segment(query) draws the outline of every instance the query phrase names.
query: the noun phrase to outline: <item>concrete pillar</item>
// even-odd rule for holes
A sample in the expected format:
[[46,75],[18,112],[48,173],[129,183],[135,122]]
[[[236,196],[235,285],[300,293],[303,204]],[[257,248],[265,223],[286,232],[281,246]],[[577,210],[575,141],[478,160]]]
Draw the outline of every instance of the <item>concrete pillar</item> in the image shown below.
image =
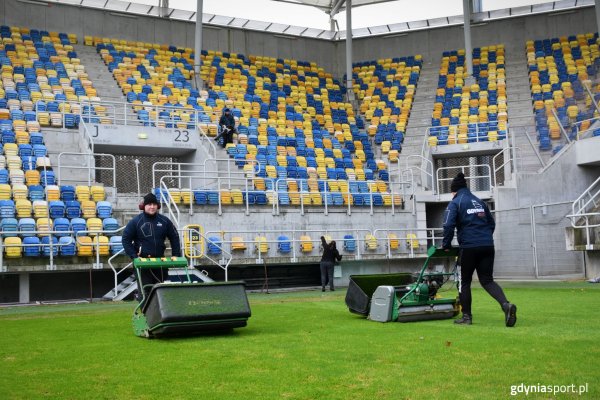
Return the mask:
[[195,53],[194,66],[195,76],[198,83],[198,87],[200,90],[203,86],[202,80],[200,76],[201,57],[202,41],[202,27],[203,5],[203,0],[197,0],[196,22],[195,29],[195,40],[194,55]]
[[348,101],[354,101],[354,96],[352,82],[352,17],[352,0],[346,0],[346,33],[347,31],[346,40],[346,73],[347,77],[346,79],[347,95]]
[[597,28],[596,28],[599,33],[600,31],[600,0],[595,0],[595,11]]
[[28,272],[22,272],[20,273],[19,274],[19,303],[29,303],[30,301],[30,288],[29,281],[30,273]]
[[467,73],[467,77],[472,76],[473,68],[472,52],[471,35],[470,27],[471,11],[471,0],[463,0],[464,31],[465,51],[466,60],[465,61],[465,66]]

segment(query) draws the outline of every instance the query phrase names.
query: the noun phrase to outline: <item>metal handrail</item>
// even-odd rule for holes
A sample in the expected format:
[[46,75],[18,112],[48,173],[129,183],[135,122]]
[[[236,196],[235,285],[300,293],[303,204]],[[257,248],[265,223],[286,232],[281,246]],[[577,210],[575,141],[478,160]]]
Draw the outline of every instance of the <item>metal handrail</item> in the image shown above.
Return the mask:
[[[204,248],[202,252],[202,257],[208,259],[211,263],[224,270],[225,277],[225,281],[228,281],[228,269],[230,264],[233,259],[233,255],[225,250],[221,246],[217,246],[221,249],[221,259],[219,260],[213,259]],[[212,241],[208,236],[208,232],[204,233],[201,232],[196,229],[188,229],[189,232],[193,232],[198,234],[202,238],[206,244],[211,243],[209,244],[219,245]],[[189,261],[192,263],[192,260]]]
[[[233,177],[242,176],[247,177],[248,171],[241,171],[235,164],[235,160],[228,158],[222,159],[214,159],[206,160],[202,163],[184,163],[162,162],[155,162],[152,166],[152,172],[153,186],[156,188],[157,174],[162,172],[171,174],[169,177],[179,179],[184,178],[201,179],[203,183],[208,179],[215,179],[224,171],[214,170],[206,170],[206,162],[226,162],[227,168],[227,177]],[[261,172],[263,167],[257,160],[245,160],[245,163],[254,165],[260,167],[257,171],[253,167],[252,176],[256,176],[256,174]],[[218,174],[214,176],[206,176],[209,174]],[[161,166],[166,166],[166,169],[161,169]],[[177,171],[177,175],[172,174]],[[231,168],[235,165],[235,169]]]
[[[511,165],[512,167],[514,161],[512,157],[512,153],[515,149],[520,150],[517,146],[516,148],[510,147],[505,147],[505,148],[493,156],[492,161],[492,165],[493,175],[492,173],[494,187],[498,187],[498,183],[496,177],[498,171],[503,168],[507,165]],[[503,162],[500,166],[496,167],[496,160],[499,156],[504,154],[505,152],[509,154],[508,159]],[[511,168],[511,173],[513,172]]]
[[[600,203],[600,177],[598,177],[592,184],[588,186],[578,198],[573,201],[572,206],[572,216],[583,215],[589,206],[593,204],[593,207],[597,207]],[[576,227],[573,223],[573,218],[572,221],[572,226]]]
[[454,177],[448,178],[441,178],[440,174],[442,171],[454,169],[460,169],[464,174],[465,169],[472,168],[483,168],[488,170],[487,174],[483,175],[473,175],[465,176],[465,179],[470,180],[487,178],[491,190],[492,186],[491,167],[487,164],[477,164],[473,165],[467,165],[448,167],[444,167],[438,168],[436,172],[437,174],[437,182],[438,198],[441,194],[440,183],[443,181],[451,181]]
[[[339,229],[313,230],[298,230],[293,227],[291,231],[289,229],[283,230],[248,230],[222,231],[209,231],[204,234],[207,235],[211,234],[221,236],[221,245],[228,244],[230,245],[235,242],[231,239],[228,240],[224,239],[228,236],[232,237],[236,235],[255,235],[255,238],[261,236],[265,237],[267,244],[278,244],[281,242],[277,239],[270,239],[266,238],[267,235],[292,235],[286,241],[291,244],[291,253],[290,262],[298,262],[298,253],[295,244],[306,243],[299,237],[307,234],[316,233],[320,236],[324,236],[334,232],[339,233],[355,233],[353,240],[357,242],[355,259],[361,259],[360,246],[357,245],[363,240],[357,233],[361,232],[368,235],[372,232],[368,229]],[[262,263],[264,257],[261,251],[254,249],[258,256],[257,263]],[[331,238],[341,244],[345,240],[343,236]],[[351,254],[344,251],[343,246],[339,250],[344,254]],[[312,244],[317,240],[320,245],[320,240],[311,238]],[[319,246],[313,247],[313,251]],[[222,245],[220,250],[224,251]]]
[[[61,127],[65,129],[65,115],[68,114],[76,115],[87,118],[89,124],[95,118],[107,120],[116,125],[145,126],[146,123],[151,123],[158,127],[162,123],[168,124],[187,123],[185,124],[193,123],[195,127],[205,123],[199,120],[198,115],[203,114],[209,116],[214,115],[219,116],[218,112],[200,110],[193,108],[188,108],[149,104],[136,104],[124,101],[91,100],[81,101],[59,100],[52,101],[59,104],[59,111],[39,111],[36,106],[35,112],[37,121],[39,113],[60,114],[62,119]],[[137,113],[136,107],[149,111],[153,111],[157,114],[155,119],[146,121],[137,119],[128,118],[128,110]],[[183,112],[194,117],[187,121],[172,119],[159,118],[159,113],[162,111],[174,112],[172,111]],[[112,110],[112,115],[99,115],[92,111],[92,107],[100,106]],[[65,104],[72,105],[77,104],[82,111],[85,105],[88,107],[87,112],[81,111],[77,113],[66,110]],[[80,118],[80,124],[86,124],[84,119]],[[217,125],[217,123],[211,121],[211,124]],[[122,117],[117,116],[122,114]]]
[[[441,246],[441,239],[443,239],[443,228],[437,228],[414,229],[408,228],[386,228],[384,229],[377,229],[373,231],[373,234],[377,240],[385,240],[387,245],[387,258],[392,258],[391,247],[392,249],[391,242],[393,240],[404,241],[408,247],[410,258],[415,257],[415,249],[412,244],[415,239],[419,245],[418,249],[422,249],[421,245],[423,241],[431,242],[432,243],[425,246],[425,250],[436,243]],[[390,233],[397,233],[405,234],[404,236],[390,237]],[[436,233],[441,233],[441,235],[436,235]],[[412,236],[410,236],[415,234],[416,238]],[[418,253],[421,254],[422,250]]]
[[[434,188],[435,183],[434,180],[434,166],[432,161],[428,158],[422,155],[409,155],[405,158],[406,166],[406,170],[411,170],[412,174],[412,169],[416,168],[420,172],[426,175],[429,179],[428,185],[431,186],[421,185],[426,189],[429,187]],[[421,160],[421,166],[415,167],[409,167],[409,159],[416,158]]]
[[[92,185],[92,181],[96,182],[95,177],[92,180],[92,171],[103,170],[112,171],[112,182],[114,187],[116,187],[116,162],[114,154],[96,153],[63,152],[58,154],[58,161],[57,180],[59,184],[64,181],[72,181],[68,179],[61,179],[61,172],[63,168],[88,170],[87,178],[88,186]],[[88,166],[82,166],[81,164],[69,165],[64,165],[60,160],[65,156],[84,156],[88,157]],[[112,167],[104,167],[93,165],[93,167],[91,162],[96,156],[101,157],[109,157],[112,161]],[[72,180],[78,182],[80,180]]]

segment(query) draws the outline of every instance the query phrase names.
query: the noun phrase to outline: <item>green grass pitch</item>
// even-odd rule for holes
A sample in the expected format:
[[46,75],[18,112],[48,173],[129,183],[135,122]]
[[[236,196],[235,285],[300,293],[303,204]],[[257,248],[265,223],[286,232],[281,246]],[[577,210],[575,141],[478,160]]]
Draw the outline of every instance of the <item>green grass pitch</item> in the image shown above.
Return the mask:
[[[344,303],[345,290],[323,293],[315,291],[263,294],[249,293],[252,315],[246,328],[239,328],[228,334],[213,334],[194,337],[150,340],[133,336],[130,318],[134,303],[110,303],[8,308],[0,309],[0,399],[403,399],[419,399],[600,398],[600,286],[581,282],[557,283],[503,283],[509,299],[519,306],[516,328],[506,328],[498,305],[480,287],[474,290],[474,326],[455,326],[451,320],[410,323],[375,323],[349,313]],[[519,393],[511,397],[511,387],[521,384],[538,386],[555,385],[588,385],[586,393]]]

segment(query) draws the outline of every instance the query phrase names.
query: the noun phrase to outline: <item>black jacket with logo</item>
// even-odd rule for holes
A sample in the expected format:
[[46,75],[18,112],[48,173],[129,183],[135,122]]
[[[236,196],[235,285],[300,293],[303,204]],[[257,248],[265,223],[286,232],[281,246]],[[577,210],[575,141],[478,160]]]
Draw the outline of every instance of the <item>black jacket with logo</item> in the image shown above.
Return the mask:
[[495,222],[492,215],[487,206],[484,202],[472,194],[468,188],[460,188],[453,200],[449,203],[445,212],[443,227],[444,229],[443,248],[450,248],[454,233],[455,227],[457,231],[457,237],[460,248],[468,248],[488,246],[494,246],[493,235],[495,228]]
[[124,230],[122,237],[122,244],[127,255],[132,258],[141,257],[163,257],[166,247],[164,242],[167,237],[171,244],[173,256],[181,256],[181,249],[179,235],[174,225],[170,219],[158,213],[152,216],[143,212],[136,216],[129,222]]

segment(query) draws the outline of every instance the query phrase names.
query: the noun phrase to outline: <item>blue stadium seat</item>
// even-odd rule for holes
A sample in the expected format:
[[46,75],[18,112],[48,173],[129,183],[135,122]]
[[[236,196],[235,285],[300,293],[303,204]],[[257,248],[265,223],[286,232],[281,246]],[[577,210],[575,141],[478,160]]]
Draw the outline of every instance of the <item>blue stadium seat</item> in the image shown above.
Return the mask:
[[24,256],[31,257],[40,257],[40,239],[36,236],[28,236],[23,239],[23,250]]
[[222,252],[222,243],[220,238],[215,236],[210,236],[212,237],[208,237],[207,244],[207,254],[212,255],[220,255]]
[[73,200],[69,201],[65,201],[66,207],[66,216],[71,219],[80,217],[81,215],[81,209],[80,202],[76,200]]
[[11,217],[3,217],[0,223],[0,231],[2,231],[2,237],[13,237],[18,236],[18,222],[15,218]]
[[54,221],[54,229],[57,233],[55,234],[56,236],[61,237],[70,235],[71,225],[69,219],[65,218],[56,218]]
[[[58,245],[58,241],[57,237],[53,236],[49,236],[47,235],[42,237],[41,241],[42,247],[41,246],[42,253],[43,255],[49,257],[51,252],[53,257],[58,256],[59,249]],[[49,246],[51,242],[52,246]]]
[[36,227],[36,223],[34,219],[32,218],[21,218],[18,222],[18,227],[19,235],[23,237],[31,236],[35,236]]
[[109,238],[109,243],[111,254],[116,254],[122,250],[123,250],[122,240],[122,236],[113,236]]
[[50,201],[49,204],[49,214],[52,219],[64,217],[66,208],[65,207],[65,203],[62,201]]
[[67,237],[60,237],[59,240],[60,254],[63,256],[74,256],[76,253],[76,246],[75,242],[73,238],[69,236],[65,236]]
[[98,218],[105,219],[103,218],[108,218],[112,216],[112,205],[110,202],[106,201],[98,201],[96,205],[96,210]]
[[291,252],[291,242],[288,237],[284,235],[279,235],[277,241],[277,247],[279,252],[283,254],[287,254]]

